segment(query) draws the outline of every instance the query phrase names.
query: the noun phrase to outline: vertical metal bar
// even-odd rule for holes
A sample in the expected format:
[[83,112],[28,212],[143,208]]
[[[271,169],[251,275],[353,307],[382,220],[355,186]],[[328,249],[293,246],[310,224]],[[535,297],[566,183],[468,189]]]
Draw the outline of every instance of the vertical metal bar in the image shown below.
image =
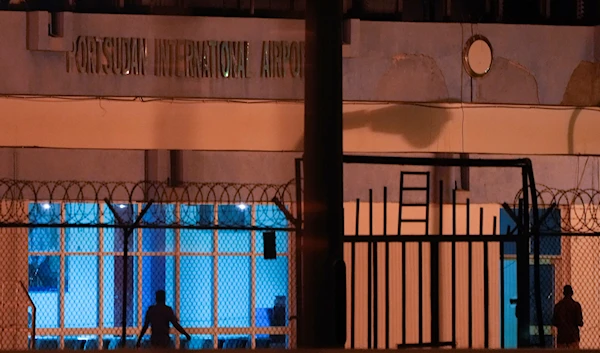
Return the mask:
[[[402,276],[401,286],[402,304],[402,344],[406,344],[407,339],[406,328],[407,319],[406,308],[406,272],[406,249],[407,243],[403,241],[402,246],[401,258]],[[404,179],[404,175],[405,174],[401,173],[400,187],[399,196],[399,207],[398,230],[398,236],[402,235],[401,231],[401,227],[403,219],[402,217],[403,201]]]
[[[423,342],[423,316],[424,312],[423,293],[423,242],[419,241],[418,244],[418,251],[419,273],[419,322],[419,343],[422,344]],[[428,171],[425,175],[426,175],[425,212],[425,228],[424,233],[426,236],[429,235],[429,212],[430,190],[430,175]],[[430,273],[431,275],[431,268]]]
[[525,348],[530,346],[530,320],[529,263],[529,193],[527,175],[524,167],[522,170],[522,187],[523,206],[520,213],[522,218],[522,234],[519,235],[519,240],[517,243],[517,315],[518,339],[518,348]]
[[[98,228],[99,242],[97,251],[99,252],[98,261],[98,288],[99,292],[98,299],[98,312],[97,316],[99,328],[104,328],[104,295],[105,291],[104,274],[104,253],[105,249],[104,234],[105,228]],[[102,212],[101,205],[97,205],[98,209],[98,218],[99,224],[105,224],[104,216],[104,212]],[[99,344],[98,349],[100,350],[104,349],[102,335],[98,336],[98,342]]]
[[418,289],[419,287],[418,294],[419,294],[418,301],[419,312],[418,319],[418,340],[419,344],[423,344],[423,243],[418,241]]
[[[350,307],[351,313],[350,346],[351,350],[355,348],[355,302],[356,280],[356,273],[355,275],[356,267],[355,263],[356,261],[356,242],[351,242],[351,294],[350,302],[351,308]],[[355,236],[359,237],[359,222],[360,200],[356,198],[356,207]]]
[[[213,232],[213,249],[212,253],[213,261],[213,299],[212,297],[213,320],[211,329],[211,333],[214,333],[213,340],[213,348],[216,349],[218,348],[219,334],[218,336],[219,318],[218,302],[219,290],[219,253],[219,235],[220,237],[219,231],[215,229]],[[214,225],[219,225],[219,219],[218,204],[213,204],[213,213]]]
[[[372,245],[373,247],[373,298],[373,348],[378,350],[378,337],[379,333],[378,326],[378,292],[378,277],[379,273],[378,268],[378,241],[374,241]],[[371,234],[372,232],[372,222],[371,220]],[[370,202],[372,205],[372,198]],[[372,190],[371,193],[372,196]]]
[[368,341],[367,346],[368,350],[372,348],[372,298],[373,291],[372,282],[373,282],[372,275],[373,277],[372,268],[372,257],[373,253],[372,248],[373,244],[372,243],[373,231],[372,227],[373,223],[373,211],[372,188],[369,191],[369,239],[368,243],[367,268],[367,334],[367,339]]
[[[485,315],[485,348],[489,348],[490,344],[490,316],[489,312],[490,304],[490,276],[489,272],[490,270],[488,262],[489,260],[489,243],[486,243],[483,250],[484,272],[485,277],[484,278],[484,295]],[[496,235],[496,224],[497,220],[495,215],[494,217],[492,227],[492,235]]]
[[[250,247],[251,251],[250,263],[251,271],[251,290],[250,297],[251,301],[250,305],[251,319],[251,338],[250,336],[251,349],[256,349],[256,337],[257,333],[256,320],[256,294],[257,290],[256,286],[257,264],[257,257],[259,254],[257,248],[256,235],[256,231],[251,231],[251,243]],[[256,220],[256,213],[257,211],[255,205],[250,205],[250,211],[252,215],[251,220]]]
[[[457,341],[456,324],[456,245],[455,241],[452,241],[451,246],[451,272],[452,280],[451,299],[452,307],[451,305],[452,335],[452,343],[456,345]],[[452,193],[452,235],[454,239],[457,235],[456,226],[457,222],[456,199],[456,185]]]
[[[390,341],[390,302],[390,285],[389,256],[389,242],[385,241],[385,349],[389,349]],[[383,193],[383,237],[387,236],[387,187],[384,187]]]
[[[501,348],[504,349],[505,347],[505,338],[504,340],[505,332],[505,308],[504,304],[506,299],[505,296],[505,278],[504,260],[505,246],[505,242],[502,242],[499,244],[500,248],[499,250],[500,254],[500,312],[500,336]],[[510,234],[510,226],[507,226],[506,234]]]
[[[132,285],[132,292],[137,292],[134,298],[137,298],[137,324],[134,320],[135,315],[135,310],[132,310],[132,325],[135,326],[140,326],[143,322],[143,276],[138,274],[138,271],[143,271],[143,257],[141,252],[143,248],[143,228],[134,228],[134,234],[137,233],[136,239],[137,241],[135,246],[134,244],[135,252],[134,250],[135,256],[132,257],[132,275],[135,276],[131,279]],[[137,208],[138,212],[144,212],[145,204],[139,204]],[[137,291],[133,284],[137,280]],[[132,299],[132,307],[135,303]],[[137,270],[135,265],[137,261]],[[136,217],[141,218],[138,214]]]
[[[60,332],[59,345],[60,349],[64,349],[65,339],[65,312],[66,286],[67,284],[66,279],[68,275],[67,262],[69,259],[66,255],[66,228],[59,228],[60,246],[60,275],[59,286],[60,290],[59,295],[59,322]],[[59,204],[60,208],[60,215],[61,223],[65,224],[66,211],[64,201]]]
[[296,315],[297,319],[296,330],[296,342],[301,341],[302,343],[303,332],[301,323],[303,319],[303,300],[304,291],[302,283],[302,229],[303,225],[302,200],[302,158],[296,158],[295,161],[296,196],[296,224],[294,225],[295,229],[295,248],[296,274],[295,278],[297,291],[296,292]]
[[[489,259],[488,248],[489,242],[485,241],[483,244],[483,266],[484,304],[484,348],[489,348],[489,265],[488,263]],[[484,235],[483,234],[484,222],[484,210],[482,206],[480,209],[480,236]],[[494,230],[495,226],[496,219],[495,216],[493,220],[494,224]]]
[[[472,250],[472,241],[469,241],[468,244],[468,347],[472,349],[473,343],[473,298],[472,275],[472,260],[473,255]],[[467,198],[466,203],[466,235],[469,236],[470,234],[470,199]]]
[[[440,341],[440,279],[440,265],[439,253],[440,243],[436,242],[432,242],[430,245],[430,292],[431,318],[431,341],[434,347],[438,345]],[[440,180],[439,185],[439,212],[438,221],[439,227],[438,232],[439,236],[443,235],[443,221],[444,187],[443,180]]]
[[[181,229],[174,229],[174,275],[174,302],[176,317],[181,319],[181,296],[180,298],[181,289]],[[174,208],[174,215],[176,224],[182,224],[181,220],[181,216],[180,203],[175,203]],[[181,342],[179,333],[176,336],[176,342],[180,348],[181,346]],[[141,321],[140,324],[144,324]]]
[[536,318],[535,318],[538,330],[539,346],[543,349],[545,345],[544,334],[544,328],[541,295],[540,268],[540,221],[537,197],[537,193],[533,171],[533,168],[530,161],[529,162],[524,169],[524,171],[528,178],[531,195],[531,201],[533,221],[532,230],[533,241],[534,271],[534,282],[535,298]]
[[123,288],[122,299],[122,312],[121,318],[122,322],[121,343],[121,347],[126,348],[126,333],[127,321],[126,323],[127,316],[126,312],[127,310],[128,290],[127,292],[128,277],[128,271],[129,247],[128,243],[132,232],[131,228],[126,227],[123,232],[124,236],[123,239],[124,243],[123,248],[123,275],[122,284]]

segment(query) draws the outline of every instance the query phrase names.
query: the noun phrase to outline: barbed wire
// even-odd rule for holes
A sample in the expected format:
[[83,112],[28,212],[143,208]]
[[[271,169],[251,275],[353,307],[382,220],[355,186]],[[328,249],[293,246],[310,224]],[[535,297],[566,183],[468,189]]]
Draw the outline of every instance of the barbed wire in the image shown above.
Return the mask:
[[[575,188],[569,189],[562,189],[554,188],[541,184],[536,184],[538,205],[540,209],[546,209],[550,207],[554,204],[560,208],[560,212],[551,212],[541,226],[541,232],[559,229],[563,232],[574,233],[593,233],[600,232],[600,190],[588,188],[588,189]],[[514,205],[518,207],[520,199],[524,196],[522,190],[519,190],[515,196]]]
[[[281,207],[291,211],[295,185],[295,179],[283,184],[196,183],[187,182],[175,187],[161,181],[123,182],[53,181],[39,181],[0,179],[0,226],[88,226],[133,225],[137,217],[148,202],[153,201],[139,223],[140,227],[181,227],[207,229],[218,228],[252,229],[257,228],[290,228],[289,222]],[[116,211],[123,222],[118,223],[111,208]],[[112,207],[107,206],[107,199]]]

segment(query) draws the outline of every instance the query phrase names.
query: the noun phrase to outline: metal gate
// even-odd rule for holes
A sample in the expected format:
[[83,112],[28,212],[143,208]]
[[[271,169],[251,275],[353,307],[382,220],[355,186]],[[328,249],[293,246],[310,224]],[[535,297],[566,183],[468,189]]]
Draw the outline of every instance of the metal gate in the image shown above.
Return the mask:
[[[345,215],[354,213],[354,232],[344,237],[347,269],[349,314],[347,348],[410,348],[414,347],[505,348],[506,317],[516,316],[515,334],[519,347],[545,344],[543,335],[539,336],[536,332],[543,332],[539,274],[539,225],[547,214],[540,215],[537,208],[535,183],[530,160],[404,158],[398,157],[345,156],[344,163],[412,166],[469,167],[503,167],[520,169],[523,193],[521,201],[516,209],[505,203],[502,207],[516,225],[500,236],[498,215],[499,205],[483,205],[474,210],[469,199],[459,200],[460,193],[454,185],[451,191],[451,200],[444,200],[446,186],[441,180],[432,182],[430,172],[400,171],[398,203],[388,203],[388,190],[383,188],[383,203],[373,203],[374,190],[369,190],[369,199],[362,202],[357,198],[354,212],[346,210]],[[506,298],[504,287],[507,276],[503,264],[507,248],[516,263],[516,298]],[[530,278],[534,280],[535,300],[530,301]],[[514,304],[514,311],[505,309],[503,303],[507,300]],[[530,318],[530,306],[537,314]],[[530,261],[534,270],[530,275]]]

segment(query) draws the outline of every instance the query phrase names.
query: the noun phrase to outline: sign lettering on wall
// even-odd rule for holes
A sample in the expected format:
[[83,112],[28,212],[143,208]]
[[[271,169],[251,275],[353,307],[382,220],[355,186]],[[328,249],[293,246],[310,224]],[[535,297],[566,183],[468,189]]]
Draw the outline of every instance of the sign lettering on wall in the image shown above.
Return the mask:
[[[133,75],[153,75],[163,77],[239,79],[257,76],[263,78],[300,78],[304,76],[304,62],[305,46],[303,41],[263,41],[260,52],[252,54],[250,41],[227,41],[207,40],[203,41],[163,39],[154,39],[153,53],[149,53],[149,41],[145,38],[132,38],[80,36],[73,42],[73,50],[66,55],[67,72],[75,73],[124,76]],[[152,66],[149,60],[153,61]]]

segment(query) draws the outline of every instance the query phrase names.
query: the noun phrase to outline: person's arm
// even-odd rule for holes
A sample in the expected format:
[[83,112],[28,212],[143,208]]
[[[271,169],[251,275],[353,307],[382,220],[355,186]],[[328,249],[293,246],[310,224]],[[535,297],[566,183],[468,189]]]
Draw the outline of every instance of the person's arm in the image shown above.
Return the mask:
[[582,327],[583,325],[582,309],[580,304],[578,302],[577,309],[578,309],[577,312],[578,316],[577,317],[578,321],[577,323],[579,327]]
[[137,347],[139,348],[141,344],[141,341],[147,330],[149,326],[150,320],[149,320],[151,315],[152,307],[150,307],[146,313],[144,324],[141,331],[137,341],[136,346]]
[[557,305],[555,305],[553,310],[552,323],[553,326],[557,327]]
[[191,337],[179,323],[178,318],[177,318],[171,308],[171,316],[170,321],[173,325],[181,334],[185,335],[187,340],[191,340]]

